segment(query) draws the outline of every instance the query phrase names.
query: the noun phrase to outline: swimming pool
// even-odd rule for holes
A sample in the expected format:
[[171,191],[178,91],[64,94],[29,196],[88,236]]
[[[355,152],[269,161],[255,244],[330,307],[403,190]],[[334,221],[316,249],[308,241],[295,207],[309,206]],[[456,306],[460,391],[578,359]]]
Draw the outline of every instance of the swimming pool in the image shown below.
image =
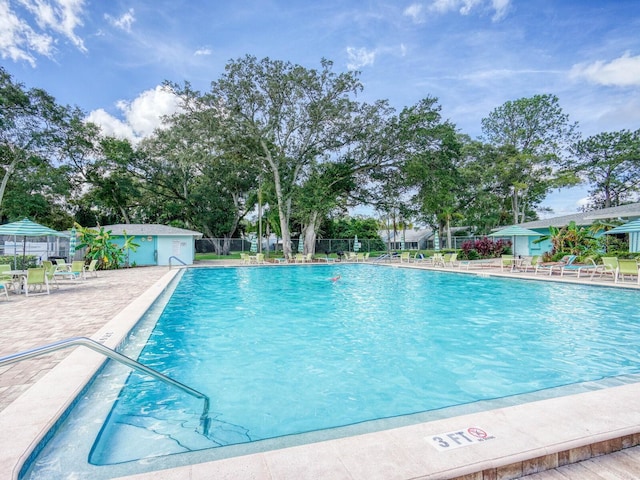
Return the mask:
[[[442,408],[450,405],[500,397],[562,385],[637,372],[638,321],[634,309],[637,293],[604,289],[367,266],[344,265],[340,266],[198,270],[188,270],[164,309],[163,316],[140,357],[143,362],[211,395],[217,430],[213,443],[222,445],[288,435]],[[163,441],[148,441],[150,430],[163,439],[177,434],[162,422],[151,424],[140,415],[133,415],[125,397],[140,397],[133,389],[112,408],[112,401],[98,409],[119,427],[95,425],[72,414],[67,421],[69,436],[91,444],[99,437],[88,455],[95,464],[114,464],[117,472],[131,472],[123,462],[133,463],[132,444],[145,446],[134,455],[153,456],[174,453]],[[117,397],[120,388],[112,378],[130,376],[116,369],[105,369],[105,390],[86,394],[87,400],[78,402],[77,411],[92,410],[98,398]],[[59,462],[47,452],[75,450],[62,435],[53,441],[34,465],[44,466],[45,473],[31,478],[53,478],[51,468],[58,468]],[[189,426],[198,406],[179,404],[179,420]],[[188,436],[177,443],[194,442],[196,450],[213,446],[192,435],[192,427]],[[214,367],[202,366],[207,353],[214,352]],[[129,435],[130,431],[143,432],[144,443]],[[159,368],[167,358],[174,358],[177,363]],[[193,338],[204,340],[205,349],[194,345]],[[175,392],[163,391],[161,398],[176,397]],[[145,327],[132,338],[146,338]],[[342,278],[335,284],[328,279],[338,273]],[[268,387],[262,392],[255,387],[261,382]],[[157,409],[145,416],[158,419]],[[152,443],[161,449],[148,451]],[[151,404],[162,400],[146,398]]]

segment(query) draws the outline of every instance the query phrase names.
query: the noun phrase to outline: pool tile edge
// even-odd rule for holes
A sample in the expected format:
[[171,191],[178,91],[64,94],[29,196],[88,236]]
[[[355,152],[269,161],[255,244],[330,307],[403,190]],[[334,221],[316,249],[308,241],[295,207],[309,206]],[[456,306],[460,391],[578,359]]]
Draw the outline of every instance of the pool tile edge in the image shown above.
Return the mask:
[[[231,478],[250,467],[252,471],[251,479],[264,480],[327,478],[364,479],[385,478],[382,471],[393,472],[393,478],[414,479],[445,479],[468,480],[488,478],[511,479],[616,451],[640,444],[640,405],[632,405],[640,393],[640,384],[631,384],[596,391],[544,400],[383,431],[249,455],[124,477],[120,480],[149,480],[159,478],[190,478],[194,480],[209,479],[214,472],[217,478]],[[437,451],[430,440],[434,435],[461,430],[470,426],[481,426],[497,438],[481,443],[445,452]],[[322,461],[332,477],[319,477],[317,473],[324,470],[309,462]]]

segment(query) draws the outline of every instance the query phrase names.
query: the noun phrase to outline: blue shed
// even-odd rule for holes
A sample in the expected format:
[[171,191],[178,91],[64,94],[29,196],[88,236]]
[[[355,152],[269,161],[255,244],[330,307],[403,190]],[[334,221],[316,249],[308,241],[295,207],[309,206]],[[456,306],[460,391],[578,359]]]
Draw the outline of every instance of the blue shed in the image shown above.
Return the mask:
[[192,265],[195,258],[195,240],[202,237],[202,233],[194,231],[158,224],[118,224],[104,226],[105,231],[110,231],[115,244],[122,245],[124,241],[124,235],[135,237],[133,242],[139,245],[136,251],[129,252],[129,264],[138,266],[161,265],[169,265],[170,258],[173,265],[182,263]]

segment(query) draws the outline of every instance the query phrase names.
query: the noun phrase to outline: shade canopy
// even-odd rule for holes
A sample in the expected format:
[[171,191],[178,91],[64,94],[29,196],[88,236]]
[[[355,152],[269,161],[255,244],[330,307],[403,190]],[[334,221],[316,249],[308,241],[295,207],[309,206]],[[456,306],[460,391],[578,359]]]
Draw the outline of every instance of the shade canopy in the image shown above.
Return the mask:
[[542,236],[542,234],[538,232],[518,226],[519,225],[513,225],[492,233],[488,236],[497,237],[522,236]]
[[513,237],[513,254],[516,255],[515,237],[543,236],[538,232],[518,226],[519,225],[513,225],[492,233],[488,236],[497,237]]
[[16,222],[0,225],[0,235],[25,236],[52,236],[67,237],[68,235],[37,223],[26,218]]
[[[25,239],[23,243],[23,263],[26,253],[26,237],[37,237],[48,236],[67,237],[68,235],[24,218],[23,220],[18,221],[2,225],[0,225],[0,236],[5,235],[5,236],[24,237]],[[14,248],[14,268],[17,269],[17,256]]]
[[361,245],[359,241],[357,235],[355,235],[353,246],[353,250],[354,252],[358,252],[360,248]]
[[637,219],[616,227],[603,233],[606,234],[618,234],[625,233],[640,232],[640,219]]
[[250,248],[250,252],[253,253],[257,253],[258,249],[258,245],[257,238],[256,236],[252,236],[251,239]]

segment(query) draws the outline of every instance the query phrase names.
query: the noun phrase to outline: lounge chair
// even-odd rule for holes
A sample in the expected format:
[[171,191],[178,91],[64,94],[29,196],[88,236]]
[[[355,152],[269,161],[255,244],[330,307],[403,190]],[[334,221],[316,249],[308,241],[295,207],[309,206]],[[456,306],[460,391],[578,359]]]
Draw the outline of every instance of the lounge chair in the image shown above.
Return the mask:
[[457,252],[456,252],[449,254],[445,255],[444,259],[443,260],[444,266],[448,266],[452,268],[456,265],[457,259]]
[[402,252],[400,255],[400,263],[410,263],[410,259],[411,255],[410,252]]
[[445,264],[444,262],[445,260],[443,254],[439,253],[434,253],[432,257],[425,259],[425,263],[434,266],[443,266],[443,268]]
[[640,286],[640,280],[639,269],[638,265],[637,260],[633,259],[618,259],[618,265],[617,274],[615,280],[616,284],[621,278],[623,282],[627,276],[631,277],[635,276],[637,278],[637,282]]
[[559,262],[550,262],[538,263],[535,270],[535,273],[548,271],[551,276],[555,270],[561,273],[563,268],[573,263],[577,257],[574,255],[564,255]]
[[301,253],[297,253],[295,256],[295,263],[304,263],[305,261],[305,256]]
[[561,267],[561,276],[564,276],[566,274],[571,274],[575,273],[579,279],[583,273],[590,273],[592,278],[599,267],[595,262],[592,257],[586,257],[583,262],[584,263],[578,264],[574,263],[567,265]]
[[56,274],[56,265],[50,261],[42,261],[42,266],[45,270],[45,273],[47,277],[49,284],[55,286],[55,288],[60,288],[57,282],[55,272]]
[[255,257],[255,263],[258,264],[265,264],[265,254],[261,253],[257,253]]
[[521,272],[528,272],[530,268],[534,272],[535,272],[537,265],[539,261],[539,255],[533,255],[535,256],[527,257],[523,258],[517,266],[513,267]]
[[27,271],[27,275],[25,279],[24,286],[24,291],[26,296],[28,296],[29,292],[33,287],[34,292],[37,288],[40,294],[50,294],[49,286],[44,268],[29,268]]
[[507,268],[512,271],[515,264],[515,259],[514,255],[501,255],[501,259],[500,266],[502,272],[506,268]]
[[87,274],[91,274],[95,277],[99,276],[98,275],[97,266],[98,260],[94,259],[87,265],[85,265],[85,277],[89,276]]
[[9,300],[8,291],[9,287],[13,288],[13,276],[4,272],[8,272],[11,270],[11,266],[8,264],[2,264],[0,267],[0,294],[4,293],[8,301]]
[[78,261],[74,261],[72,262],[70,271],[74,276],[75,279],[85,279],[85,265],[84,261],[80,260]]
[[606,275],[611,275],[614,282],[617,278],[618,266],[619,265],[617,257],[601,257],[602,264],[600,269],[592,275],[592,279],[596,273],[600,273],[601,278],[603,274]]
[[62,271],[70,271],[71,267],[71,265],[65,262],[67,261],[60,259],[56,259],[55,263],[56,265],[56,270],[61,272]]

